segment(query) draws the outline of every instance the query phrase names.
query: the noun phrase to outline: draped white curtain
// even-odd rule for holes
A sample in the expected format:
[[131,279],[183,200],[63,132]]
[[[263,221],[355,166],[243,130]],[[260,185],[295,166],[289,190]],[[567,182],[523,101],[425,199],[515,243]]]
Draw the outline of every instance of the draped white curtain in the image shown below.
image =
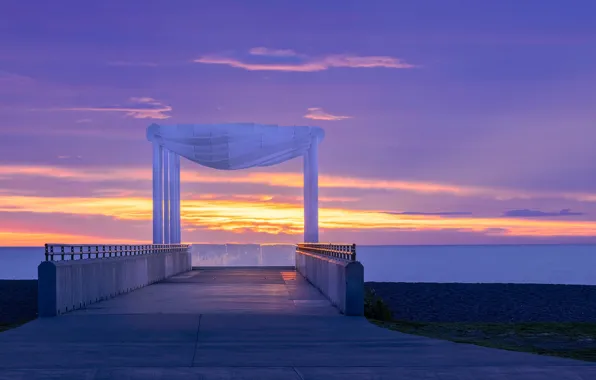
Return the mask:
[[[179,165],[176,169],[170,164],[181,156],[201,165],[220,170],[234,170],[275,165],[300,156],[304,156],[304,178],[305,242],[318,242],[318,144],[324,137],[324,130],[318,127],[302,126],[283,127],[275,125],[265,125],[243,123],[211,125],[204,124],[150,125],[147,129],[147,137],[154,145],[154,197],[154,243],[180,242],[179,175]],[[177,223],[178,227],[171,227],[170,223]],[[166,231],[170,228],[169,233],[164,234],[164,222]],[[166,213],[170,212],[170,217],[164,215],[164,208]],[[177,202],[171,203],[171,198]],[[178,180],[171,181],[170,177]]]
[[303,155],[307,152],[314,140],[321,141],[324,136],[324,132],[321,128],[305,126],[283,127],[272,125],[244,124],[224,124],[216,125],[194,124],[183,124],[163,126],[152,124],[147,131],[147,136],[149,140],[156,143],[177,154],[201,165],[220,170],[234,170],[275,165]]

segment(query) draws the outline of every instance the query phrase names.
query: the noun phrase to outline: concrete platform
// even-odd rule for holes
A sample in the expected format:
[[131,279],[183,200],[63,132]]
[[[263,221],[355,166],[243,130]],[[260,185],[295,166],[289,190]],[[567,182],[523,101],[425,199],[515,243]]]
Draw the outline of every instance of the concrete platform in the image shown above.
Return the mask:
[[369,323],[363,318],[342,316],[312,287],[293,271],[280,269],[216,269],[191,271],[168,280],[60,317],[36,320],[19,328],[0,334],[0,379],[257,379],[261,380],[308,379],[478,379],[485,380],[596,379],[596,366],[583,362],[489,349],[387,331]]

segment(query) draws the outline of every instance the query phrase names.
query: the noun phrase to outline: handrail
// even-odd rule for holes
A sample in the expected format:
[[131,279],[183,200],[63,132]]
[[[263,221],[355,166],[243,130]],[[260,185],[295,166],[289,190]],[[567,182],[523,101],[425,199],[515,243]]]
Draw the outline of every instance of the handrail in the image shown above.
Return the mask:
[[45,261],[80,260],[85,259],[140,255],[157,253],[178,252],[189,248],[189,244],[160,244],[138,245],[106,244],[78,245],[67,244],[49,243],[45,245]]
[[315,254],[352,261],[356,261],[356,244],[344,244],[322,243],[300,243],[296,245],[296,251],[298,252]]

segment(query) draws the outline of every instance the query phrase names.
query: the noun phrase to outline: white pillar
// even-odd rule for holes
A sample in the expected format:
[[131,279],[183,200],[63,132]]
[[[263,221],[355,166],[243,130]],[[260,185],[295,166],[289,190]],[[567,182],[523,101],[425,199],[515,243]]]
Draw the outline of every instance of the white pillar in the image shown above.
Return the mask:
[[310,230],[310,219],[309,215],[310,213],[310,209],[308,205],[310,204],[310,195],[309,188],[310,190],[309,173],[309,150],[304,154],[303,159],[303,208],[304,218],[303,222],[304,226],[304,231],[303,242],[309,242]]
[[181,243],[181,219],[180,196],[180,156],[176,154],[174,156],[173,184],[174,182],[174,195],[173,199],[174,201],[173,205],[174,209],[174,219],[173,223],[175,232],[175,243]]
[[176,159],[177,155],[173,152],[169,152],[169,157],[168,161],[169,165],[169,194],[170,198],[169,203],[169,243],[177,243],[177,234],[176,223],[177,219],[176,215],[177,213],[176,200],[178,196],[176,189],[176,179],[177,175],[176,168]]
[[319,144],[318,138],[313,138],[311,142],[311,146],[304,156],[304,242],[319,242],[318,225],[318,142]]
[[162,165],[163,161],[163,149],[159,144],[154,142],[153,145],[153,244],[162,244],[163,240],[163,205],[162,201],[163,181],[163,169]]
[[163,240],[164,244],[169,244],[171,241],[171,236],[170,207],[170,193],[171,189],[170,172],[170,157],[171,153],[168,149],[164,149],[163,160],[163,176],[164,180],[163,191],[164,192],[163,197],[164,221],[163,220],[164,229]]

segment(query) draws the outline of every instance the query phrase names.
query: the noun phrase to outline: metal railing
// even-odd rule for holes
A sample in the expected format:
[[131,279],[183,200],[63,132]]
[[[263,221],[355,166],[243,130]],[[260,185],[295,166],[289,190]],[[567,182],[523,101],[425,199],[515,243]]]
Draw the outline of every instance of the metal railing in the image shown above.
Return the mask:
[[139,245],[102,244],[82,245],[60,244],[45,244],[45,261],[51,261],[72,260],[93,259],[151,254],[158,253],[177,252],[189,249],[189,244],[161,244]]
[[356,261],[356,244],[343,244],[321,243],[298,243],[295,249],[299,252],[315,254],[352,261]]

